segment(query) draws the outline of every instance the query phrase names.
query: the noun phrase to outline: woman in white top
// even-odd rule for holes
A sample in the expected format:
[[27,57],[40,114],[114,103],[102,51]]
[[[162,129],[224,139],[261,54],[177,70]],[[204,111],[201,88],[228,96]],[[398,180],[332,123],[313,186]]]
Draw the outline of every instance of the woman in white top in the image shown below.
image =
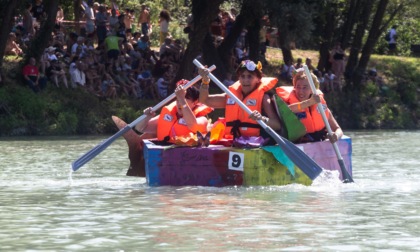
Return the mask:
[[159,15],[160,36],[160,44],[162,44],[169,33],[169,23],[171,20],[169,12],[166,10],[162,10]]

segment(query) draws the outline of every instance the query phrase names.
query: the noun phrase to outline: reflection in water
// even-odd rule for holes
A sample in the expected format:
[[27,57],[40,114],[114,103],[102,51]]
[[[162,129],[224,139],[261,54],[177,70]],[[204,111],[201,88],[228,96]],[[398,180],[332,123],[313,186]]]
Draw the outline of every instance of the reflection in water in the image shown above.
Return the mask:
[[70,174],[70,163],[88,151],[105,138],[60,138],[1,139],[0,208],[0,251],[40,250],[69,251],[114,251],[118,250],[131,251],[145,250],[162,251],[193,251],[262,250],[266,251],[293,250],[349,251],[386,249],[407,251],[416,249],[420,244],[418,240],[420,219],[419,209],[420,205],[418,180],[420,179],[417,143],[420,139],[420,132],[350,132],[353,142],[353,176],[356,183],[342,184],[335,173],[325,172],[311,186],[293,185],[277,187],[236,187],[218,188],[196,187],[148,187],[144,178],[125,177],[128,166],[127,148],[123,139],[118,140],[75,173]]

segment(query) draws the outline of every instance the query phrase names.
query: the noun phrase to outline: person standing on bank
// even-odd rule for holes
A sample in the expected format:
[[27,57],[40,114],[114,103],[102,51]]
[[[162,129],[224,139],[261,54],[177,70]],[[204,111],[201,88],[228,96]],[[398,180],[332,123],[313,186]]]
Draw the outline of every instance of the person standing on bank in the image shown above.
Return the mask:
[[203,77],[200,89],[200,96],[199,101],[213,108],[225,108],[225,115],[226,123],[225,138],[230,139],[242,136],[261,136],[261,127],[256,120],[261,120],[274,130],[277,131],[281,129],[281,125],[280,120],[275,110],[270,96],[266,93],[276,85],[278,80],[275,78],[262,77],[262,66],[260,61],[256,64],[250,60],[246,60],[241,62],[236,72],[238,81],[229,86],[229,90],[239,98],[253,112],[249,115],[231,98],[226,93],[218,94],[213,94],[209,95],[209,85],[210,81],[208,68],[203,68],[199,69],[199,74]]
[[395,25],[393,25],[389,32],[389,38],[390,40],[388,42],[389,49],[389,53],[390,55],[394,55],[396,54],[397,46],[397,41],[396,43],[397,38],[397,34],[396,30],[397,26]]

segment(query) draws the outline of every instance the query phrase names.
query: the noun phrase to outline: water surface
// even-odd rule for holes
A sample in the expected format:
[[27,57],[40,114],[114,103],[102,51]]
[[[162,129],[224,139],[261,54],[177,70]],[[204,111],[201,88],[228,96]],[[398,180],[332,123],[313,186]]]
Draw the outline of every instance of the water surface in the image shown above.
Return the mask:
[[399,251],[420,251],[420,171],[419,150],[420,132],[390,131],[359,131],[346,133],[353,138],[353,177],[356,183],[343,185],[334,173],[324,173],[310,186],[295,185],[263,187],[236,187],[218,188],[196,187],[148,187],[144,178],[125,177],[128,164],[126,143],[120,138],[94,159],[71,175],[69,164],[107,137],[37,138],[1,138],[0,172],[0,251],[376,251],[380,250]]

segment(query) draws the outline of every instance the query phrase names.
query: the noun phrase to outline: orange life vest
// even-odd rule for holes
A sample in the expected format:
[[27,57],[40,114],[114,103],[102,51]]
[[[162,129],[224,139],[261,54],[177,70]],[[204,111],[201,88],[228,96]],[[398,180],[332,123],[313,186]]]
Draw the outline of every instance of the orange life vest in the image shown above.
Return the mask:
[[[225,113],[226,123],[225,138],[232,138],[232,134],[234,137],[245,136],[260,136],[260,125],[254,120],[250,119],[248,114],[235,102],[235,100],[227,96]],[[229,90],[238,98],[252,111],[256,110],[261,113],[262,109],[262,103],[263,97],[266,92],[271,89],[277,84],[278,80],[274,78],[263,77],[259,86],[254,90],[247,96],[243,97],[241,84],[237,80],[233,85],[229,86]]]
[[[171,137],[178,136],[185,136],[192,132],[188,127],[184,119],[177,117],[177,111],[176,102],[172,102],[172,103],[164,107],[163,107],[158,119],[157,130],[157,136],[158,140],[163,141],[167,136]],[[195,116],[198,117],[204,116],[214,110],[212,108],[200,103],[198,103],[192,111]],[[204,125],[204,129],[208,125]],[[207,132],[200,132],[205,134]]]
[[[325,127],[325,125],[320,112],[316,104],[304,109],[302,112],[295,113],[296,115],[305,127],[307,133],[314,133],[323,130]],[[282,86],[275,89],[278,96],[282,98],[287,104],[292,104],[300,102],[297,97],[294,91],[292,86]],[[329,110],[326,103],[325,99],[323,98],[323,94],[320,90],[316,90],[320,96],[322,106],[325,112],[327,119],[329,116]]]

